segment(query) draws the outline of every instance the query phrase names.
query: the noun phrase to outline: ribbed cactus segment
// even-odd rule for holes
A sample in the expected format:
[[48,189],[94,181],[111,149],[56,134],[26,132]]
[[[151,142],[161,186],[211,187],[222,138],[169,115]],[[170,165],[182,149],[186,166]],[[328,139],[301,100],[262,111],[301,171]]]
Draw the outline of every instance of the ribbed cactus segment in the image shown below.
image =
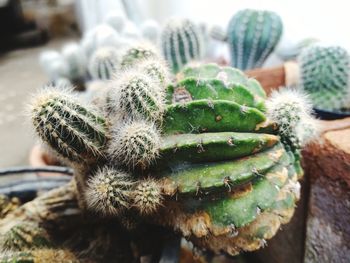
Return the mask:
[[65,262],[74,263],[78,263],[80,262],[73,253],[67,250],[59,249],[39,249],[35,250],[29,250],[21,252],[7,252],[0,256],[0,262],[3,263],[48,263],[46,262],[55,263],[60,263]]
[[15,250],[22,251],[28,249],[38,248],[43,247],[48,247],[52,245],[49,237],[47,232],[43,229],[36,225],[29,223],[21,223],[13,227],[6,233],[4,235],[1,239],[1,246],[3,250]]
[[120,67],[123,69],[127,68],[131,68],[136,65],[141,61],[146,59],[153,58],[157,59],[159,56],[157,49],[151,44],[149,43],[140,43],[142,44],[138,44],[131,47],[127,50],[125,52],[122,56],[121,58]]
[[107,124],[105,119],[86,108],[72,98],[72,94],[52,89],[48,89],[36,97],[32,105],[31,111],[33,123],[40,138],[50,146],[63,157],[75,162],[87,162],[95,159],[101,157],[103,149],[107,139],[106,134]]
[[159,183],[152,179],[146,179],[139,182],[136,187],[133,191],[133,196],[134,200],[133,205],[139,212],[139,213],[143,215],[147,215],[155,213],[160,206],[161,206],[163,198],[162,195],[161,191],[161,187]]
[[242,157],[251,155],[265,150],[275,145],[279,140],[278,136],[267,134],[246,133],[224,132],[220,132],[218,133],[188,134],[174,135],[163,137],[159,151],[162,161],[171,165],[174,165],[185,162],[193,163],[208,162],[231,160]]
[[189,66],[184,68],[178,75],[181,80],[185,80],[187,78],[195,78],[203,80],[212,79],[217,79],[223,81],[227,85],[237,84],[245,86],[251,93],[258,98],[262,99],[262,100],[266,98],[266,94],[259,82],[254,79],[250,79],[246,76],[244,74],[241,70],[235,68],[227,67],[221,67],[213,63],[208,64],[200,64],[196,66]]
[[159,148],[160,144],[160,136],[154,124],[143,121],[133,121],[122,126],[118,126],[112,133],[113,139],[110,144],[108,151],[111,159],[126,165],[132,167],[138,166],[144,168],[148,167],[155,159],[158,155]]
[[90,178],[88,182],[88,186],[87,190],[85,194],[85,198],[87,202],[88,208],[92,211],[99,213],[103,215],[115,215],[119,214],[126,209],[130,207],[131,197],[131,190],[133,183],[131,176],[123,171],[108,167],[104,167],[98,171]]
[[166,134],[189,133],[218,132],[228,131],[247,132],[257,131],[262,123],[266,121],[265,115],[260,111],[254,108],[243,106],[231,101],[221,100],[197,100],[184,103],[173,104],[168,106],[165,113],[163,126],[163,130]]
[[276,46],[281,36],[283,28],[282,21],[278,14],[270,11],[262,11],[247,9],[240,11],[232,17],[229,23],[228,30],[228,42],[230,47],[231,57],[231,66],[244,70],[261,67],[265,60],[269,56]]
[[115,74],[119,65],[119,55],[118,50],[112,47],[103,47],[98,49],[97,49],[93,55],[92,56],[89,63],[89,72],[93,79],[108,80],[112,78],[113,74]]
[[171,19],[165,26],[161,35],[161,43],[163,54],[165,58],[174,72],[178,72],[184,65],[193,60],[197,60],[201,58],[203,50],[203,42],[202,37],[199,30],[196,25],[189,20],[185,19]]
[[73,80],[77,80],[80,79],[84,77],[87,69],[86,68],[87,59],[86,58],[84,52],[81,48],[77,43],[69,43],[62,47],[62,55],[64,58],[67,64],[68,68],[68,75],[69,79]]
[[337,111],[345,110],[350,108],[350,85],[349,81],[350,75],[350,57],[348,53],[344,48],[337,46],[324,47],[318,46],[312,46],[312,47],[305,49],[301,54],[298,59],[300,67],[300,80],[302,88],[309,94],[315,108],[326,110]]
[[216,100],[226,100],[235,102],[241,105],[243,105],[256,108],[263,111],[265,110],[265,106],[262,100],[258,97],[253,95],[253,93],[245,86],[241,84],[226,84],[223,80],[219,79],[206,79],[194,78],[190,77],[178,82],[178,84],[173,93],[171,97],[176,99],[176,95],[177,89],[185,89],[190,95],[193,100],[207,99]]
[[119,79],[116,82],[113,91],[111,107],[118,107],[120,111],[126,113],[126,115],[132,118],[148,119],[154,121],[161,121],[164,108],[164,89],[160,85],[160,83],[149,76],[141,72],[130,72],[125,74]]
[[229,191],[250,181],[261,176],[278,163],[285,163],[288,158],[281,145],[277,145],[271,149],[251,156],[233,161],[206,163],[202,163],[197,165],[172,167],[171,172],[165,171],[160,173],[162,180],[165,193],[169,195],[179,194],[192,196],[199,195],[222,192],[226,189]]

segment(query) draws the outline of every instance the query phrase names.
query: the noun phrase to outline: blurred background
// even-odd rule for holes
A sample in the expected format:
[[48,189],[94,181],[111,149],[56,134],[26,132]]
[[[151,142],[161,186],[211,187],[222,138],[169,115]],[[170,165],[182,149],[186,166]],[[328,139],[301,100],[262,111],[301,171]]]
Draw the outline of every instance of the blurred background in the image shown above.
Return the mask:
[[[350,20],[348,13],[347,2],[338,0],[328,1],[308,0],[282,1],[266,0],[237,1],[218,0],[214,1],[192,0],[82,0],[78,1],[66,0],[0,0],[1,37],[0,44],[1,51],[0,67],[0,167],[28,164],[28,154],[35,141],[25,114],[25,106],[33,92],[49,81],[48,76],[39,65],[39,55],[43,50],[50,49],[60,50],[66,42],[77,41],[90,30],[102,23],[111,12],[115,11],[126,16],[132,24],[128,25],[131,31],[140,26],[145,21],[152,19],[162,26],[168,18],[174,16],[187,17],[199,24],[209,27],[214,26],[225,29],[233,14],[244,8],[265,9],[277,12],[282,18],[284,27],[283,34],[275,52],[265,62],[264,67],[268,67],[281,64],[283,59],[275,53],[287,52],[304,39],[314,39],[323,43],[340,45],[348,49],[350,48],[350,39],[347,35],[347,31]],[[227,59],[229,55],[226,46],[217,44],[214,56]]]

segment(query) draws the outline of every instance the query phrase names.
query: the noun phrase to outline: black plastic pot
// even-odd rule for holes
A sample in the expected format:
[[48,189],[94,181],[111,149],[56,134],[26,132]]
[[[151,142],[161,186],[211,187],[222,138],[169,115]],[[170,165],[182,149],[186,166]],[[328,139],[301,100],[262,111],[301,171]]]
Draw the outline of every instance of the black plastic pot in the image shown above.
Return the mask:
[[350,111],[344,112],[335,112],[324,110],[314,108],[314,113],[315,111],[316,117],[317,117],[322,120],[329,120],[342,119],[348,117],[350,117]]

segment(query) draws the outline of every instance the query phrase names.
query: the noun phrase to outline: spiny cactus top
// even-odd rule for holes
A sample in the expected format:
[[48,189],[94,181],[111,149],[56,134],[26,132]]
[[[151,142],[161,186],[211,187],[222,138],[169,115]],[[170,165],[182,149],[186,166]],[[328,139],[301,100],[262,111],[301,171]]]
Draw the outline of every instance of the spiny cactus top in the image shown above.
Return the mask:
[[174,72],[178,72],[184,65],[193,60],[197,60],[201,58],[203,51],[203,47],[204,43],[199,29],[194,23],[187,19],[175,19],[175,18],[168,21],[168,22],[165,26],[161,35],[161,42],[163,54],[165,58],[168,62]]
[[281,36],[283,28],[282,21],[278,14],[271,11],[263,11],[248,9],[240,11],[233,16],[229,23],[227,31],[227,37],[231,54],[231,66],[244,70],[261,67],[267,58],[276,46]]
[[301,86],[309,95],[315,107],[319,109],[334,111],[349,111],[350,107],[350,85],[349,81],[350,73],[350,57],[348,53],[344,48],[337,46],[324,47],[318,46],[314,46],[304,50],[299,57],[300,73],[300,82]]
[[[76,104],[64,96],[49,95],[49,99],[40,98],[33,108],[33,119],[40,137],[61,155],[82,166],[75,174],[79,190],[79,197],[83,207],[102,216],[115,216],[122,222],[137,218],[173,228],[194,242],[197,246],[219,252],[223,251],[233,255],[257,249],[265,244],[265,240],[271,238],[282,224],[287,223],[293,214],[295,203],[299,197],[299,184],[297,180],[303,174],[299,162],[300,141],[306,141],[314,135],[310,132],[307,136],[298,129],[302,122],[313,122],[308,108],[303,108],[302,101],[296,93],[287,101],[282,91],[274,95],[271,101],[266,102],[266,95],[259,83],[248,78],[239,70],[214,64],[186,67],[178,76],[178,82],[167,87],[148,73],[131,71],[122,74],[113,84],[110,92],[106,94],[115,113],[125,112],[118,119],[112,113],[100,115]],[[61,150],[64,142],[70,151]],[[124,99],[113,100],[114,94]],[[95,154],[95,146],[103,158]],[[155,110],[157,118],[151,118]],[[309,125],[310,131],[315,126]],[[299,140],[287,139],[295,137]]]

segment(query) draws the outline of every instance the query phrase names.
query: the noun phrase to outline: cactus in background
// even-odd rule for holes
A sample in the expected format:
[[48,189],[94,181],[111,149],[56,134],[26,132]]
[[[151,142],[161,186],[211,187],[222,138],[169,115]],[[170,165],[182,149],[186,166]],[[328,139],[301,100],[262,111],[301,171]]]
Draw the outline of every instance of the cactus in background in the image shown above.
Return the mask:
[[126,25],[127,19],[124,15],[119,12],[114,12],[116,11],[108,13],[104,20],[105,23],[111,26],[114,30],[120,34],[121,34],[124,29]]
[[107,123],[105,119],[77,103],[69,92],[59,91],[49,88],[36,98],[32,105],[32,121],[41,139],[47,143],[52,148],[61,154],[65,158],[71,161],[86,162],[94,158],[98,158],[102,155],[101,151],[106,142],[106,131]]
[[110,167],[104,167],[91,177],[88,182],[88,188],[86,192],[86,198],[88,206],[92,211],[95,211],[104,215],[113,215],[120,214],[124,210],[130,206],[131,188],[133,184],[131,176],[124,172]]
[[147,43],[140,43],[133,46],[126,50],[122,56],[120,64],[121,68],[124,69],[131,68],[136,65],[141,61],[146,59],[153,58],[157,59],[159,56],[157,49],[151,44]]
[[8,250],[19,251],[23,250],[30,249],[45,247],[49,247],[52,245],[49,239],[50,239],[48,233],[43,229],[33,224],[29,223],[23,223],[14,226],[6,233],[0,238],[1,246],[3,250]]
[[89,72],[93,79],[107,80],[111,79],[114,73],[116,73],[117,68],[119,63],[119,55],[118,50],[112,47],[104,47],[97,49],[93,55],[92,56],[89,63]]
[[40,66],[49,77],[51,81],[55,81],[58,79],[63,78],[67,78],[69,74],[68,71],[68,67],[67,63],[62,55],[58,52],[54,50],[48,50],[41,53],[39,59]]
[[164,90],[158,81],[142,72],[131,72],[126,73],[117,80],[115,84],[116,87],[113,90],[111,99],[112,101],[111,105],[117,106],[119,110],[118,111],[126,114],[132,118],[143,118],[157,121],[161,121],[164,108]]
[[203,52],[203,40],[199,30],[195,24],[190,21],[186,19],[171,19],[165,26],[162,32],[161,37],[161,43],[163,54],[172,69],[175,73],[179,71],[184,65],[193,60],[200,60]]
[[62,55],[66,62],[68,67],[68,78],[73,81],[83,79],[85,76],[87,68],[86,67],[86,59],[85,55],[83,51],[77,43],[69,43],[65,45],[64,45],[62,49]]
[[262,11],[247,9],[240,11],[233,16],[229,23],[227,31],[227,37],[231,55],[231,65],[242,70],[257,68],[261,67],[267,58],[275,48],[281,37],[283,26],[281,18],[276,13],[269,11]]
[[156,21],[152,20],[148,19],[150,20],[147,20],[141,24],[141,33],[143,37],[144,38],[150,41],[155,44],[158,44],[159,39],[160,35],[160,26]]
[[350,107],[350,87],[349,83],[350,71],[350,58],[348,53],[344,48],[336,46],[324,47],[314,46],[304,50],[299,57],[298,60],[300,67],[300,84],[302,88],[310,97],[315,108],[325,110],[338,112],[345,111],[349,111]]
[[156,158],[158,154],[158,150],[160,142],[160,136],[155,126],[151,123],[147,123],[143,121],[134,121],[123,126],[119,127],[112,133],[113,140],[110,145],[109,152],[109,157],[116,161],[127,165],[132,167],[139,166],[145,168],[149,166]]

